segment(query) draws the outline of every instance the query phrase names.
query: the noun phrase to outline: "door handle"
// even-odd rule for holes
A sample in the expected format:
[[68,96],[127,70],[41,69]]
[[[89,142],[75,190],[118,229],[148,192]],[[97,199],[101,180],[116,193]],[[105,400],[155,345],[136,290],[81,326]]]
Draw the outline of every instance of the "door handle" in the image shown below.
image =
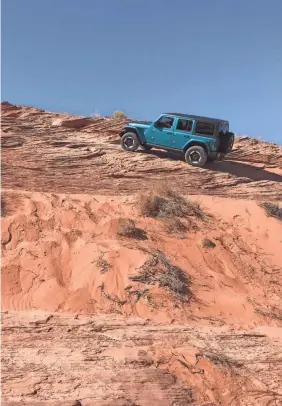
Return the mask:
[[168,135],[172,135],[172,132],[167,132]]

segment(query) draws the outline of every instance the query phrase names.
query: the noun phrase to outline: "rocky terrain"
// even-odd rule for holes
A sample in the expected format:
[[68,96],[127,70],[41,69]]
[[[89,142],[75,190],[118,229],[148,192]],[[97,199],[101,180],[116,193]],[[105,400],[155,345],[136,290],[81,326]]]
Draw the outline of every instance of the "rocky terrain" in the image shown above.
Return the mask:
[[[125,124],[124,120],[117,121],[110,118],[97,118],[71,117],[65,114],[55,114],[32,108],[11,105],[4,102],[2,106],[2,141],[3,161],[2,188],[62,193],[80,193],[110,195],[130,195],[140,188],[144,189],[153,188],[164,180],[182,193],[195,194],[254,199],[266,198],[271,199],[282,199],[281,181],[282,179],[281,170],[277,170],[277,166],[282,157],[282,147],[271,143],[263,143],[258,140],[240,136],[236,140],[234,150],[227,161],[212,163],[207,169],[189,168],[179,155],[162,151],[140,152],[136,154],[129,154],[121,150],[119,143],[119,133]],[[71,182],[65,180],[70,176]],[[17,157],[15,162],[15,151]]]
[[237,137],[233,151],[226,160],[210,164],[203,169],[189,167],[178,155],[161,151],[126,153],[119,147],[119,132],[127,121],[103,117],[77,117],[3,102],[1,106],[2,185],[2,399],[5,405],[31,404],[40,405],[118,405],[122,406],[173,405],[260,405],[282,405],[281,374],[282,280],[281,269],[282,224],[278,213],[282,198],[282,147],[246,137]]
[[247,331],[239,330],[230,330],[224,326],[215,328],[186,325],[160,325],[138,319],[126,319],[116,316],[77,316],[66,314],[22,313],[20,319],[17,313],[11,312],[3,315],[3,355],[2,372],[3,386],[2,393],[3,399],[11,399],[6,405],[26,404],[70,405],[116,405],[121,406],[144,405],[160,406],[181,405],[280,405],[282,401],[281,384],[281,337],[279,329],[261,327]]

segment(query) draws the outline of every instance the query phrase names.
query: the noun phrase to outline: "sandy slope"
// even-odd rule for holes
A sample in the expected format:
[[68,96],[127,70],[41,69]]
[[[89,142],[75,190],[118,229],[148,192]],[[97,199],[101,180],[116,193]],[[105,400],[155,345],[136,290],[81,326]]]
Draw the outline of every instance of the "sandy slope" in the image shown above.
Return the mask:
[[[201,197],[204,212],[210,215],[206,222],[197,221],[198,230],[189,230],[181,235],[166,232],[163,221],[140,217],[136,198],[116,198],[82,195],[70,196],[4,191],[4,199],[11,212],[2,221],[3,260],[2,265],[2,306],[6,309],[42,309],[50,311],[115,312],[127,315],[137,315],[160,321],[194,321],[206,319],[214,323],[238,323],[244,325],[251,325],[259,323],[274,323],[271,318],[266,320],[256,310],[282,314],[281,299],[281,274],[282,260],[281,253],[282,225],[275,219],[267,218],[263,210],[255,202],[231,201],[221,198]],[[144,289],[144,285],[129,280],[157,251],[166,255],[170,263],[181,268],[189,279],[189,292],[184,303],[156,286],[145,286],[148,291],[137,300],[135,291]],[[135,219],[137,226],[146,232],[147,239],[143,241],[117,236],[117,222],[120,217]],[[208,238],[217,245],[213,248],[202,248],[204,238]]]
[[[108,118],[80,118],[2,103],[2,112],[2,297],[3,323],[3,400],[72,405],[79,398],[82,405],[217,405],[282,405],[281,382],[279,378],[282,354],[280,341],[282,317],[281,292],[282,276],[282,224],[276,219],[268,217],[256,200],[282,200],[281,147],[242,137],[237,139],[230,160],[216,163],[205,169],[190,168],[176,156],[162,152],[128,154],[121,151],[118,145],[118,133],[124,124]],[[166,221],[142,216],[139,208],[140,194],[159,186],[161,182],[171,185],[177,191],[193,201],[199,201],[206,216],[204,220],[192,217],[186,220],[187,231],[177,232],[169,230]],[[120,218],[132,219],[142,232],[141,240],[118,235]],[[166,274],[166,286],[148,279],[141,281],[137,279],[144,270]],[[213,248],[204,248],[204,239],[212,240]],[[38,310],[48,312],[44,317]]]

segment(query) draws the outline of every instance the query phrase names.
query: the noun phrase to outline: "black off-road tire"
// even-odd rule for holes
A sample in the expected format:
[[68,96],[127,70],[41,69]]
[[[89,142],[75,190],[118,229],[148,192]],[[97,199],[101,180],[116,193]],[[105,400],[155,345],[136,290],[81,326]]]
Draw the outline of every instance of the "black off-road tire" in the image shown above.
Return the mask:
[[219,152],[225,154],[229,153],[232,150],[235,138],[234,133],[230,132],[227,133],[227,134],[220,137],[220,141]]
[[200,146],[193,146],[189,148],[188,149],[185,154],[185,161],[190,165],[196,167],[202,167],[206,164],[208,157],[208,155],[204,148]]
[[230,138],[229,139],[228,147],[227,148],[227,153],[231,152],[231,151],[233,148],[234,143],[235,139],[235,134],[231,132],[228,133],[228,134]]
[[139,148],[140,144],[138,137],[135,133],[127,132],[121,138],[121,146],[123,149],[124,150],[128,152],[135,152]]

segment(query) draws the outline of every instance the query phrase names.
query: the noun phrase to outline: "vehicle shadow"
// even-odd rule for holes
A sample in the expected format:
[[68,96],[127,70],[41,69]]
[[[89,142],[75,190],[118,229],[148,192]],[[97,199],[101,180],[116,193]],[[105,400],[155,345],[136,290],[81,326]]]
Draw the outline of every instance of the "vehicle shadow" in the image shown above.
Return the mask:
[[120,139],[113,139],[115,140],[110,140],[109,143],[115,145],[120,145],[121,142]]
[[[204,168],[216,172],[227,173],[237,177],[243,177],[251,179],[253,181],[267,181],[282,182],[282,176],[278,174],[272,173],[264,169],[258,168],[249,164],[233,161],[214,161],[216,162],[207,163]],[[184,161],[184,156],[180,153],[172,151],[152,150],[150,151],[139,151],[142,153],[150,154],[162,159],[168,159],[176,161]]]
[[233,161],[217,161],[219,162],[210,163],[206,165],[207,169],[217,172],[228,173],[237,177],[243,177],[248,178],[254,181],[267,181],[282,182],[282,176],[278,174],[270,172],[264,169],[258,168],[254,166],[244,163]]
[[155,156],[162,159],[168,159],[178,161],[185,161],[183,153],[182,153],[175,151],[167,151],[155,149],[149,151],[143,150],[138,151],[138,152],[147,154]]

